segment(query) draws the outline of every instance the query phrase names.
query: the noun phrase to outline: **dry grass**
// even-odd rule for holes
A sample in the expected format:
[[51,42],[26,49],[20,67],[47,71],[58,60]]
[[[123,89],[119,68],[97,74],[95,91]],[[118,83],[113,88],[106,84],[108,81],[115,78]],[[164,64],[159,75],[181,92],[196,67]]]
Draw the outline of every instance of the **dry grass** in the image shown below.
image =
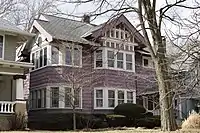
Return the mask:
[[[7,133],[164,133],[162,132],[158,129],[157,130],[151,129],[146,129],[136,128],[138,129],[132,128],[127,128],[122,130],[117,130],[101,131],[94,131],[96,132],[89,131],[85,132],[87,131],[76,131],[78,132],[70,131],[53,131],[55,132],[51,131],[14,131],[4,132]],[[180,131],[168,132],[169,133],[200,133],[200,130],[178,130]]]
[[186,118],[188,119],[184,121],[182,125],[182,129],[200,129],[200,115],[198,113],[194,112],[192,112],[188,118]]

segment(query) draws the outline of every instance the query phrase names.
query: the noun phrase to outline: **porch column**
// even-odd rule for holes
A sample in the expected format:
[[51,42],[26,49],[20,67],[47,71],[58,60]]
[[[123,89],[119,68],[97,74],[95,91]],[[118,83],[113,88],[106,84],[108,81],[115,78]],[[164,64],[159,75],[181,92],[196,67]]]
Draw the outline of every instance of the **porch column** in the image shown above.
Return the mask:
[[16,75],[14,76],[13,77],[13,78],[16,82],[16,96],[15,103],[16,101],[15,108],[15,112],[20,113],[21,113],[25,114],[26,112],[26,101],[24,100],[24,96],[23,83],[23,79],[27,78],[24,76],[26,75]]

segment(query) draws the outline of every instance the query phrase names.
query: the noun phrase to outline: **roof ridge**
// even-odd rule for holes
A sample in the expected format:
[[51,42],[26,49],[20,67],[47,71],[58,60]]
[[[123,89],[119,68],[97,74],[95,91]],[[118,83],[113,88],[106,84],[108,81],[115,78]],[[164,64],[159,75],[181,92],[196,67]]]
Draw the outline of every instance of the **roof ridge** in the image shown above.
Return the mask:
[[[87,23],[79,20],[71,19],[59,16],[57,16],[49,14],[42,13],[40,14],[45,15],[53,17],[62,19],[67,20],[73,21],[81,23],[88,24],[92,26],[98,26],[96,25],[91,23]],[[38,20],[40,19],[35,19]]]

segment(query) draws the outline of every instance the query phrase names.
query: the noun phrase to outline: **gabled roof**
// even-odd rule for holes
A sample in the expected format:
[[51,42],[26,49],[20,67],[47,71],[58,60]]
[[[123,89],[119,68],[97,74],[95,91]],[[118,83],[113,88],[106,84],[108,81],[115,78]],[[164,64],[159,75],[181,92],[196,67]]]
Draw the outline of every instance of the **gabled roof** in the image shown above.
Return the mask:
[[81,37],[85,33],[95,27],[94,26],[94,25],[79,21],[69,19],[55,16],[50,15],[42,14],[46,19],[47,20],[42,20],[38,19],[36,20],[53,38],[62,40],[66,40],[74,42],[84,43],[84,44],[89,42],[85,39]]
[[4,19],[0,18],[0,31],[4,32],[10,34],[8,33],[16,34],[22,37],[23,36],[27,37],[31,37],[35,35],[22,30],[10,22]]

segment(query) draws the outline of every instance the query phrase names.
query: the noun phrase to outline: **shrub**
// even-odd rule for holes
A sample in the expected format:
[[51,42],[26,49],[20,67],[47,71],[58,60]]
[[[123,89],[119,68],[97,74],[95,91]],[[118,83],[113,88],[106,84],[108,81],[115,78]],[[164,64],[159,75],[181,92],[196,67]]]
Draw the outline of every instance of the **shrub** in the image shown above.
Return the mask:
[[20,113],[16,113],[14,114],[13,114],[9,120],[10,130],[24,130],[26,128],[27,120],[25,115]]
[[192,112],[189,116],[182,124],[182,129],[200,129],[200,115],[197,113],[193,111]]
[[161,126],[161,122],[160,119],[157,118],[152,116],[153,117],[148,117],[136,119],[136,123],[137,125],[135,126],[140,127],[145,127],[151,129],[155,127],[160,127]]
[[126,126],[127,122],[127,120],[126,116],[120,115],[110,114],[112,115],[107,115],[106,117],[109,127],[117,127]]
[[128,118],[129,118],[133,119],[142,117],[146,111],[147,110],[143,107],[139,105],[130,103],[125,103],[123,104],[119,104],[116,108],[115,106],[114,113],[116,114],[123,115],[127,117]]

